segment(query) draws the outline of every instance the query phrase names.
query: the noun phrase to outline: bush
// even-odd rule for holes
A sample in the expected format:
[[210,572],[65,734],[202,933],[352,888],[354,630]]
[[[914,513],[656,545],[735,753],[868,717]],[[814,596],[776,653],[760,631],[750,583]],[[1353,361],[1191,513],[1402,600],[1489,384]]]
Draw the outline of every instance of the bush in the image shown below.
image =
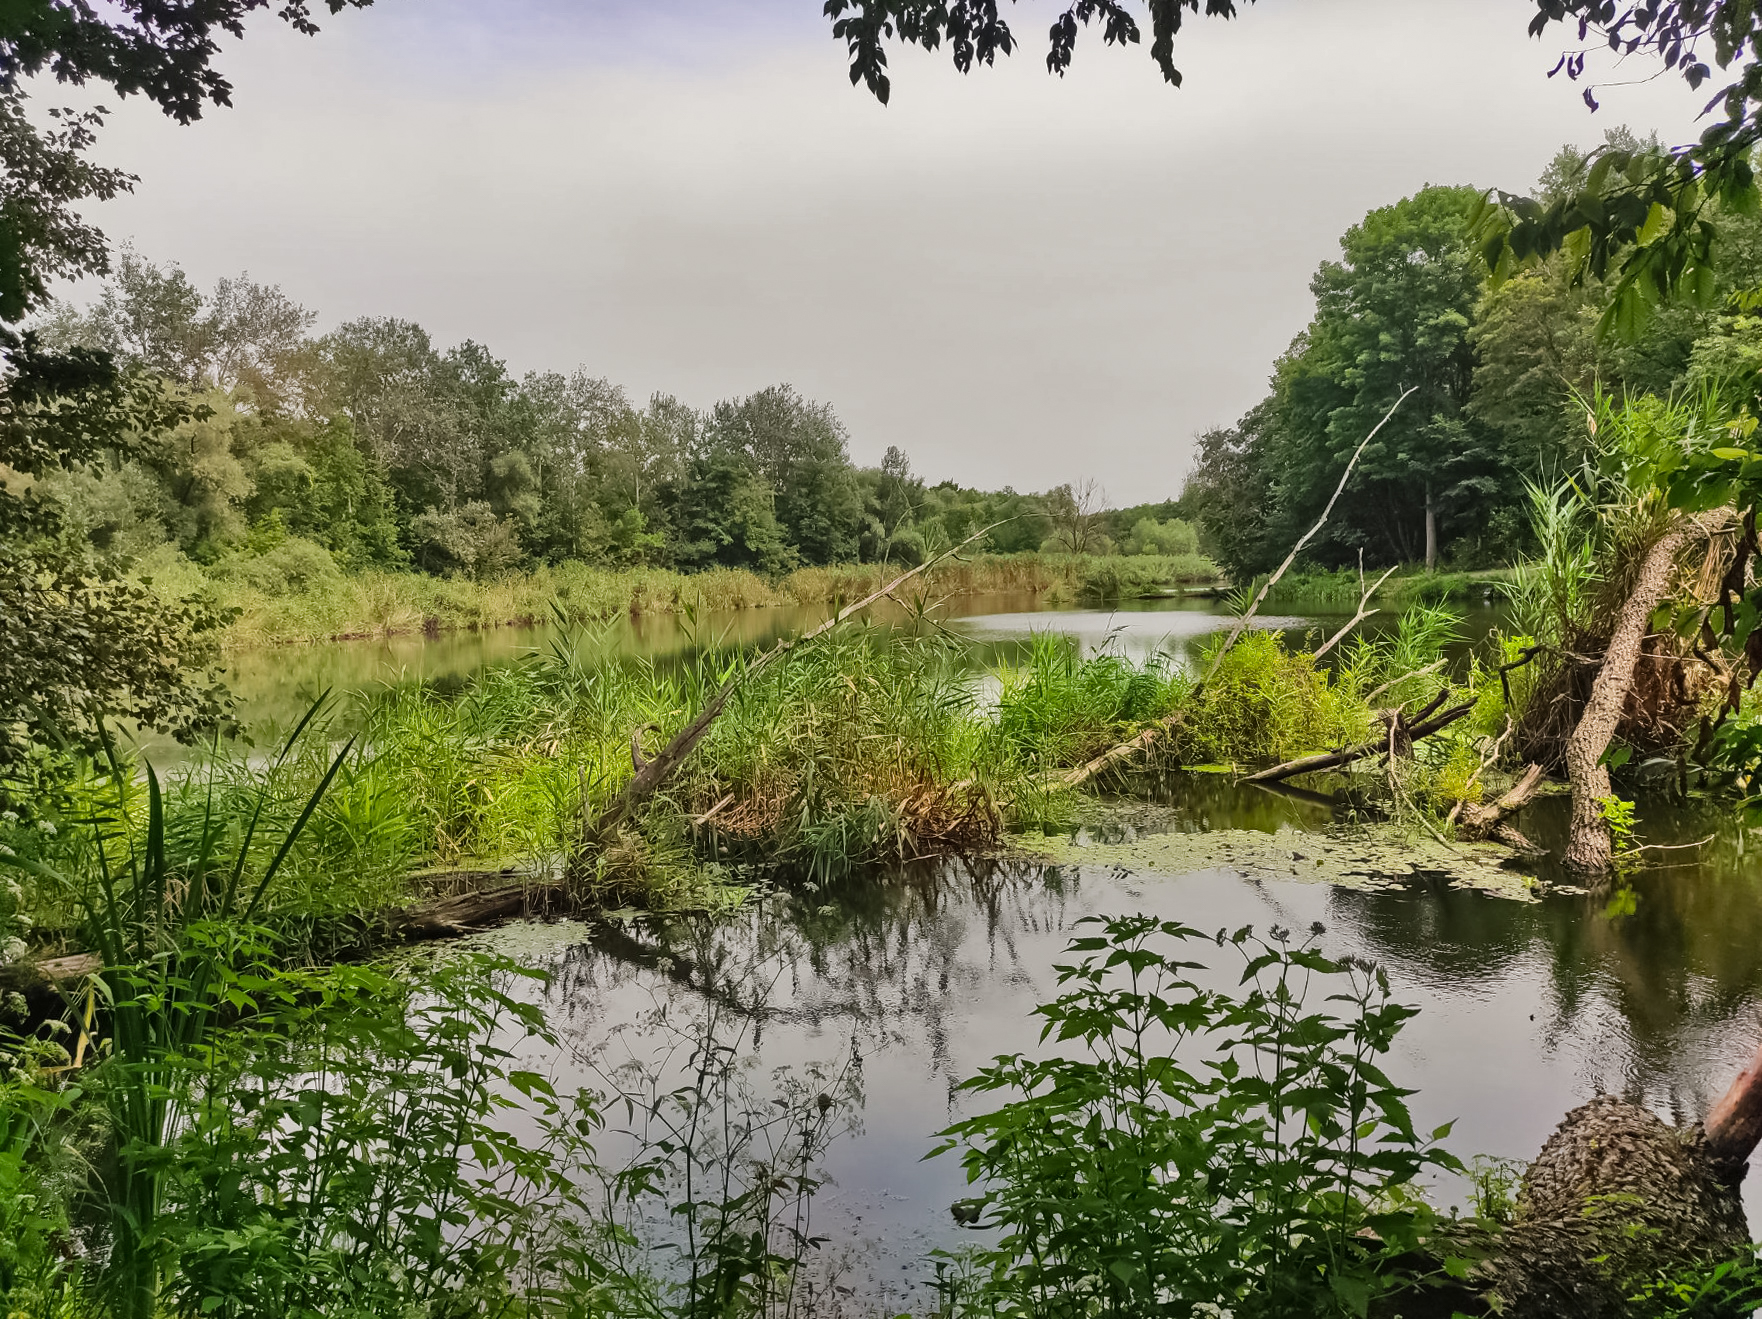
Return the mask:
[[[1417,1283],[1404,1254],[1438,1246],[1441,1221],[1417,1194],[1422,1174],[1464,1170],[1458,1161],[1413,1127],[1404,1091],[1391,1083],[1379,1065],[1413,1011],[1392,1001],[1385,973],[1360,963],[1329,961],[1314,947],[1320,926],[1302,943],[1275,928],[1265,940],[1244,929],[1214,942],[1241,955],[1246,993],[1240,998],[1196,984],[1185,946],[1215,940],[1183,925],[1139,915],[1083,922],[1091,929],[1070,943],[1073,962],[1057,967],[1062,997],[1038,1010],[1059,1050],[1049,1058],[1006,1056],[960,1086],[967,1096],[1006,1096],[1003,1106],[953,1124],[939,1153],[958,1148],[980,1195],[956,1209],[964,1220],[999,1231],[998,1244],[976,1251],[977,1278],[962,1307],[970,1314],[1039,1316],[1232,1314],[1240,1318],[1365,1314],[1369,1302]],[[1317,989],[1345,1011],[1311,1010],[1305,999]],[[1459,1275],[1467,1263],[1445,1251],[1444,1267]]]
[[326,550],[315,542],[299,537],[287,537],[261,554],[238,554],[224,557],[207,571],[218,580],[274,598],[341,587],[344,581],[343,573]]

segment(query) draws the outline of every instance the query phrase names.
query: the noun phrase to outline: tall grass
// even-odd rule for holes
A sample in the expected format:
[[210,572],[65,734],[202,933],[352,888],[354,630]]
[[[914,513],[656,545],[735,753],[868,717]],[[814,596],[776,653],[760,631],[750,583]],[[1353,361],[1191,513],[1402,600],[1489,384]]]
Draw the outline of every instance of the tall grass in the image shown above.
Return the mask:
[[1332,671],[1270,631],[1246,633],[1203,687],[1168,658],[1089,655],[1055,635],[1037,636],[1024,657],[993,675],[979,675],[966,645],[931,624],[916,630],[849,623],[740,686],[683,772],[609,843],[596,826],[646,756],[684,726],[748,657],[706,638],[684,659],[659,662],[618,654],[609,624],[570,625],[548,650],[491,670],[459,693],[407,685],[364,698],[358,739],[339,754],[317,724],[271,776],[238,749],[181,772],[162,794],[165,839],[202,838],[216,801],[233,815],[258,798],[271,818],[291,821],[322,779],[329,783],[260,899],[258,917],[288,943],[318,957],[359,939],[372,915],[434,895],[439,873],[517,866],[563,882],[575,901],[588,906],[717,907],[738,896],[729,867],[759,863],[783,877],[818,881],[889,859],[994,848],[1013,830],[1057,824],[1068,814],[1061,774],[1159,721],[1168,731],[1157,745],[1179,764],[1263,764],[1366,740],[1376,707],[1422,703],[1446,680],[1437,662],[1456,634],[1460,616],[1443,607],[1414,607],[1389,632],[1350,644]]
[[104,1093],[115,1162],[104,1197],[110,1246],[105,1279],[116,1316],[149,1319],[156,1313],[162,1265],[154,1243],[165,1172],[164,1149],[182,1119],[175,1070],[204,1048],[235,1000],[241,967],[263,953],[254,930],[273,884],[349,750],[346,746],[315,783],[291,821],[277,821],[271,788],[304,728],[304,720],[250,796],[236,798],[225,782],[213,783],[199,813],[169,814],[159,779],[150,767],[140,781],[113,759],[104,800],[95,802],[85,828],[72,838],[71,864],[56,866],[14,854],[0,856],[58,891],[79,914],[83,942],[102,959],[97,976],[108,1019],[109,1082]]
[[[577,562],[542,566],[482,581],[373,570],[347,576],[335,570],[279,581],[272,574],[233,572],[212,579],[187,560],[163,554],[142,565],[142,571],[168,598],[204,593],[235,614],[222,639],[227,646],[241,647],[530,625],[550,618],[556,608],[571,622],[692,611],[717,613],[776,606],[817,606],[870,594],[901,571],[900,564],[852,564],[804,568],[772,581],[743,569],[717,568],[690,573],[654,568],[608,569]],[[1216,566],[1199,555],[1108,558],[1030,553],[947,560],[928,571],[917,586],[928,598],[981,594],[1058,592],[1067,597],[1115,599],[1151,593],[1175,584],[1215,580]]]

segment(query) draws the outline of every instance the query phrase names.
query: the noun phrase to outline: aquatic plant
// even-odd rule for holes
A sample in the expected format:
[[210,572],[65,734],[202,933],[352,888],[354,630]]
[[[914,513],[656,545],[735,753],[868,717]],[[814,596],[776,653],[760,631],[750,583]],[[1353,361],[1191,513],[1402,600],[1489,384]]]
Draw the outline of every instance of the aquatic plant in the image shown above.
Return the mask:
[[1153,655],[1136,665],[1108,648],[1085,658],[1078,644],[1049,630],[1034,633],[1023,662],[1002,669],[994,717],[996,738],[1036,769],[1078,764],[1118,742],[1123,729],[1169,714],[1190,684],[1164,656]]

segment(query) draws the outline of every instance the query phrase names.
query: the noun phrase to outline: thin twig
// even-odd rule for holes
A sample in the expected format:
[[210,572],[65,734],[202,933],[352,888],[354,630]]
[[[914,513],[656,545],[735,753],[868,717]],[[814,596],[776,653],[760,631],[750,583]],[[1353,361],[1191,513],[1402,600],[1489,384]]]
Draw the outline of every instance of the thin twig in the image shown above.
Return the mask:
[[1364,698],[1367,704],[1377,696],[1408,680],[1426,675],[1443,667],[1447,661],[1443,657],[1428,665],[1395,679],[1390,680],[1371,690]]
[[1201,690],[1215,673],[1224,656],[1233,646],[1273,587],[1290,567],[1300,553],[1324,526],[1364,450],[1409,395],[1418,387],[1410,386],[1397,399],[1357,448],[1348,463],[1333,494],[1316,522],[1295,545],[1284,561],[1257,593],[1213,658],[1211,667],[1198,685]]
[[1357,610],[1351,619],[1343,626],[1322,646],[1314,653],[1313,658],[1318,660],[1342,640],[1360,623],[1379,611],[1365,608],[1370,598],[1379,587],[1397,570],[1392,567],[1367,589],[1363,589],[1362,572],[1361,568],[1361,597]]

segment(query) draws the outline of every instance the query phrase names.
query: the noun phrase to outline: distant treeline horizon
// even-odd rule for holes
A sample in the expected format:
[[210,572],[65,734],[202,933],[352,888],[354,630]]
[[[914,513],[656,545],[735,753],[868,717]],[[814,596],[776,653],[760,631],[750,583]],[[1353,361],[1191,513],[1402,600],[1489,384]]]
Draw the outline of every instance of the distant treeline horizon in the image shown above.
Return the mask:
[[1105,510],[1094,482],[1078,481],[1033,494],[925,482],[897,446],[875,467],[857,467],[836,411],[784,383],[698,410],[663,392],[637,406],[618,385],[585,371],[511,374],[505,362],[474,340],[442,350],[419,324],[390,317],[362,317],[315,336],[315,313],[243,275],[201,291],[180,268],[125,250],[90,305],[57,304],[34,328],[46,346],[108,351],[125,370],[198,403],[200,415],[108,462],[55,472],[41,483],[64,508],[66,528],[124,567],[176,554],[213,569],[245,555],[289,557],[287,543],[345,570],[402,568],[483,579],[522,566],[577,561],[613,567],[746,568],[773,577],[804,566],[883,561],[915,564],[997,522],[973,548],[1003,554],[1046,549],[1077,553],[1192,554],[1198,545],[1177,498]]

